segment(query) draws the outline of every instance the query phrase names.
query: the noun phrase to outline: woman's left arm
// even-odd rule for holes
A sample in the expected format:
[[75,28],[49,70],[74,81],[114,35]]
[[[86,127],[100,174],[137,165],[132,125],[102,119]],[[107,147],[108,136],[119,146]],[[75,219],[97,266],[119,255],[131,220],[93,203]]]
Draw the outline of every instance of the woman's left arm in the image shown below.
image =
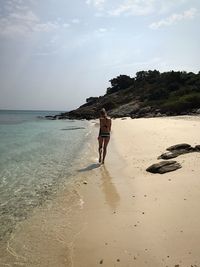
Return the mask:
[[100,137],[101,127],[101,119],[99,119],[99,130],[98,139]]
[[109,124],[109,133],[111,131],[112,121],[110,117]]

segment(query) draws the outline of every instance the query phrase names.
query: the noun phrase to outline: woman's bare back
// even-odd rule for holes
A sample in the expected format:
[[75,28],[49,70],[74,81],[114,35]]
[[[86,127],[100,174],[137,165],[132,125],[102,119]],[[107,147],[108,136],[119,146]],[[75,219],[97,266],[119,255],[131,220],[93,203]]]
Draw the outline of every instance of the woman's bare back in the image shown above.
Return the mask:
[[110,133],[111,129],[111,119],[108,117],[101,117],[100,120],[100,128],[101,132]]

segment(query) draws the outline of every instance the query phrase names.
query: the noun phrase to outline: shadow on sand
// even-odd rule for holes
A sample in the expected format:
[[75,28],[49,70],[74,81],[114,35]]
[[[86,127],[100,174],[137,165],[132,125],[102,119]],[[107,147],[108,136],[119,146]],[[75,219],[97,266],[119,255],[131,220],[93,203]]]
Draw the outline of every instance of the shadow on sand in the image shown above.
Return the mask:
[[101,181],[101,188],[105,197],[105,200],[106,202],[115,213],[116,211],[117,207],[119,204],[120,200],[120,196],[117,191],[117,189],[114,182],[113,181],[112,177],[109,172],[105,166],[99,163],[92,163],[86,167],[78,170],[78,172],[84,172],[91,171],[95,169],[99,168],[99,172]]
[[84,168],[78,170],[78,172],[83,172],[90,171],[94,169],[98,168],[102,165],[99,163],[94,163],[92,164],[91,164]]

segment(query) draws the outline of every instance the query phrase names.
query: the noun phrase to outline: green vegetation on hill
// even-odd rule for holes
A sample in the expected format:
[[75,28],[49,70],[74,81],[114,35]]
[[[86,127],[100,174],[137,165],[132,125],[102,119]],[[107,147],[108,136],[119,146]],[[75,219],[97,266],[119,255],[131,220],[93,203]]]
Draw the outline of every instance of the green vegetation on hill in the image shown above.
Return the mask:
[[150,106],[155,108],[159,108],[163,112],[174,112],[179,113],[183,112],[200,107],[200,72],[197,74],[177,71],[173,71],[161,73],[158,70],[140,71],[136,73],[135,79],[125,75],[121,75],[115,78],[110,80],[112,86],[107,89],[107,96],[120,91],[122,92],[121,96],[129,94],[132,101],[135,97],[136,98],[143,102],[143,106]]

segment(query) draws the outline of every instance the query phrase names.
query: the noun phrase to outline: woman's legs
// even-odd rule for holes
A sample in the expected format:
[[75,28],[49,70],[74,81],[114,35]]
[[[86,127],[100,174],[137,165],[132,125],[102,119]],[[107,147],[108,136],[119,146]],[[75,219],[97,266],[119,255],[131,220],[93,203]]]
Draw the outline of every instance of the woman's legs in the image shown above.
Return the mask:
[[107,146],[109,142],[110,138],[111,137],[107,137],[103,138],[103,157],[102,164],[104,164],[104,161],[106,156],[107,150]]
[[98,148],[99,154],[99,163],[101,163],[102,151],[103,142],[103,138],[99,136],[98,138],[99,144],[99,150]]

